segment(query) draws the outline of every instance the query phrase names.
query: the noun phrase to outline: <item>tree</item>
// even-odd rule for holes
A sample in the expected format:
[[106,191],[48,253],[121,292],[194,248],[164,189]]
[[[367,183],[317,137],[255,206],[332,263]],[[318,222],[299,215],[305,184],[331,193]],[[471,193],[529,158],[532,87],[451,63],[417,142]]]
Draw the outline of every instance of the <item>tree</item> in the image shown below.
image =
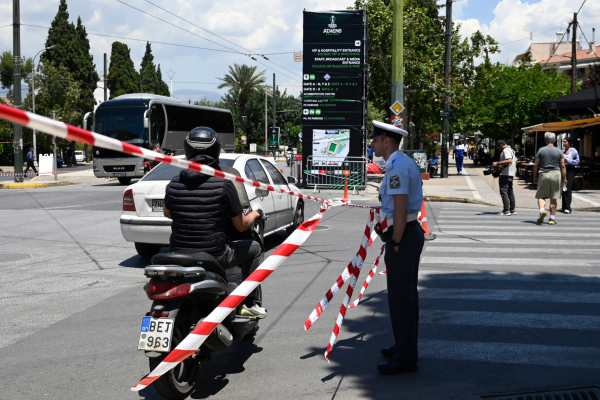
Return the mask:
[[73,70],[70,71],[74,79],[80,82],[80,98],[78,102],[78,108],[83,112],[92,111],[96,102],[94,96],[94,91],[97,87],[97,83],[99,78],[95,65],[93,61],[93,57],[90,53],[90,45],[86,30],[82,23],[81,19],[79,16],[75,30],[75,37],[76,51],[73,57]]
[[159,63],[157,70],[157,77],[158,87],[157,94],[165,96],[170,96],[170,92],[169,87],[167,83],[163,81],[161,69]]
[[[79,101],[81,97],[80,84],[74,82],[70,73],[64,65],[57,67],[49,64],[39,64],[35,82],[36,96],[36,114],[52,118],[52,111],[56,111],[57,117],[61,119],[65,123],[77,126],[81,124],[83,115],[79,105]],[[48,151],[50,150],[50,135],[39,135],[38,133],[37,138],[38,149]],[[32,95],[31,90],[23,103],[23,108],[28,111],[32,111]],[[32,144],[32,129],[24,128],[23,133],[25,144]],[[27,83],[30,84],[31,76],[27,79]],[[67,144],[67,141],[61,141],[61,144]]]
[[76,65],[75,56],[78,52],[75,36],[75,25],[69,22],[69,15],[66,0],[60,0],[59,9],[48,31],[48,35],[46,40],[45,47],[55,46],[53,48],[42,53],[39,59],[45,64],[50,64],[56,67],[65,66],[68,71],[76,71]]
[[152,54],[151,46],[148,41],[146,45],[146,50],[141,63],[140,74],[141,81],[142,85],[142,91],[146,93],[158,94],[158,82],[156,70],[153,60],[154,60],[154,56]]
[[[14,59],[11,51],[4,51],[0,57],[0,84],[2,88],[8,90],[7,97],[12,103],[13,95],[14,73]],[[27,78],[33,69],[33,60],[30,58],[22,57],[21,74],[24,80]]]
[[570,81],[568,77],[553,70],[544,70],[540,64],[532,65],[524,64],[518,67],[498,65],[491,66],[482,85],[474,86],[463,107],[458,110],[456,124],[460,132],[471,133],[480,130],[488,137],[492,138],[513,139],[521,135],[521,128],[526,126],[555,121],[560,118],[553,113],[542,108],[541,104],[543,100],[560,96],[570,92]]
[[120,42],[113,42],[111,50],[110,63],[108,77],[108,87],[110,91],[110,99],[126,94],[135,93],[139,92],[139,78],[130,55],[130,50],[127,45]]
[[595,87],[600,86],[600,63],[595,63],[594,65],[590,67],[590,73],[587,79],[582,82],[581,87],[582,90],[589,89]]
[[218,90],[227,87],[230,93],[237,104],[238,110],[238,115],[240,126],[243,126],[241,116],[245,115],[246,104],[251,93],[260,91],[262,84],[266,82],[265,71],[263,71],[256,73],[257,66],[250,67],[250,66],[243,64],[241,65],[235,64],[229,67],[229,74],[227,74],[222,78],[216,78],[225,82],[218,86]]

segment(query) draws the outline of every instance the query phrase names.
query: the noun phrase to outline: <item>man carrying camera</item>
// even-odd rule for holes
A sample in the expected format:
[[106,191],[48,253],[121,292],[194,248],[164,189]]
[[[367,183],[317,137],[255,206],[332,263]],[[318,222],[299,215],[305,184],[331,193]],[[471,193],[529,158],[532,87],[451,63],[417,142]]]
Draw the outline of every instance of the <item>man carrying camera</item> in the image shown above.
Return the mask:
[[516,173],[516,156],[512,148],[506,144],[505,140],[498,140],[496,143],[496,147],[500,154],[499,161],[492,163],[492,167],[496,168],[498,167],[502,168],[499,178],[499,189],[503,204],[503,210],[501,214],[506,216],[515,215],[517,214],[515,207],[515,200],[513,188],[513,180]]

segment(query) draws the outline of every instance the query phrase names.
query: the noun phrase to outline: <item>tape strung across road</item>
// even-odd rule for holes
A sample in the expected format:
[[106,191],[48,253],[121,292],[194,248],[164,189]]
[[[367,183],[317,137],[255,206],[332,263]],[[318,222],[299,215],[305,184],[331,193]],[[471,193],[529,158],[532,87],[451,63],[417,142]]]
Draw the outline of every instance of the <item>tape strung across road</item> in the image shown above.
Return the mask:
[[383,254],[385,250],[385,243],[384,243],[378,255],[368,276],[367,277],[358,297],[354,302],[349,305],[349,309],[350,308],[356,307],[359,303],[362,297],[370,282],[374,276],[377,270],[379,264],[380,258]]
[[[209,166],[165,155],[108,137],[18,109],[0,104],[0,118],[65,139],[83,143],[173,165],[180,168],[192,170],[206,175],[220,177],[224,179],[273,192],[287,193],[288,195],[321,202],[322,206],[319,213],[302,224],[267,259],[212,312],[172,351],[158,367],[131,390],[138,391],[144,388],[191,355],[194,354],[208,336],[241,302],[244,298],[262,282],[306,240],[321,220],[323,212],[330,207],[337,206],[350,205],[347,200],[334,201],[322,199],[283,189],[276,190],[273,186],[250,180],[217,170]],[[385,219],[381,225],[387,224]]]
[[[87,170],[63,171],[50,172],[38,173],[39,176],[50,176],[56,174],[66,173],[87,172],[92,171],[92,169]],[[25,174],[23,173],[17,174],[11,173],[0,173],[0,176],[21,176]],[[28,176],[29,175],[35,174],[32,172],[28,172]]]

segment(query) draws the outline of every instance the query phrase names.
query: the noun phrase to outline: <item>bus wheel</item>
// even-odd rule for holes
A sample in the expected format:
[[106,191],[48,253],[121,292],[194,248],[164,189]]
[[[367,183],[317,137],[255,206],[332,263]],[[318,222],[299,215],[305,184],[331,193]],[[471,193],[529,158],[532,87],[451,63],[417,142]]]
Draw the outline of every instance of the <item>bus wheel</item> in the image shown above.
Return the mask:
[[124,185],[127,185],[131,182],[131,178],[129,177],[119,177],[118,179],[120,183]]

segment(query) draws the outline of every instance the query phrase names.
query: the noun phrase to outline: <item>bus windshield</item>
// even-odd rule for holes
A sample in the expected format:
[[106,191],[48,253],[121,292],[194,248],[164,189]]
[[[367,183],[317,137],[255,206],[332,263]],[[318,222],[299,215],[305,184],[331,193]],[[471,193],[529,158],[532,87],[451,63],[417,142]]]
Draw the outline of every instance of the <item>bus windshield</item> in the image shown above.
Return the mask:
[[95,121],[95,131],[106,136],[125,142],[137,145],[143,147],[148,147],[148,139],[146,129],[144,129],[143,122],[144,112],[148,109],[145,107],[108,107],[97,109]]

